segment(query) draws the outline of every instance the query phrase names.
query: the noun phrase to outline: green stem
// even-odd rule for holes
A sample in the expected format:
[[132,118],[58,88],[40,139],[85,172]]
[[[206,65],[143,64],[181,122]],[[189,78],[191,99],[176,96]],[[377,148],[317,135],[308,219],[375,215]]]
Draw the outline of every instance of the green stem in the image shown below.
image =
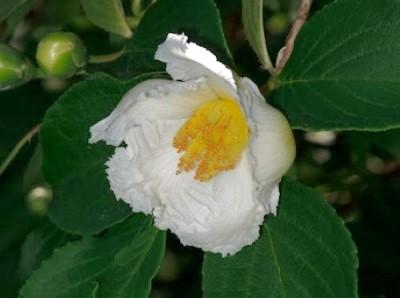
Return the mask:
[[104,63],[111,62],[117,59],[125,52],[125,48],[124,48],[119,51],[110,54],[100,55],[93,55],[89,56],[89,60],[88,62],[92,64],[99,64]]
[[275,89],[277,88],[278,83],[277,79],[273,76],[271,76],[260,88],[260,90],[263,96],[266,97]]
[[34,127],[18,142],[10,153],[0,166],[0,177],[12,162],[20,151],[23,148],[25,144],[29,142],[35,134],[37,134],[40,128],[40,124]]
[[38,68],[37,67],[34,78],[37,79],[44,79],[49,77],[49,75],[48,75],[40,69]]
[[141,4],[141,0],[132,0],[132,4],[131,2],[132,7],[132,11],[133,15],[137,16],[141,16],[142,10]]
[[139,24],[141,19],[140,17],[131,16],[127,16],[129,17],[126,17],[126,20],[128,24],[131,29],[135,29]]

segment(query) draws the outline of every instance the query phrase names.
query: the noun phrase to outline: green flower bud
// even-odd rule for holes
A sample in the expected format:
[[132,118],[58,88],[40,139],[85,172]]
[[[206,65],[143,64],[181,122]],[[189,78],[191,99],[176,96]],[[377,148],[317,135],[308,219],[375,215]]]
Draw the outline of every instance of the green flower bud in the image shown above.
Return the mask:
[[53,197],[53,193],[51,189],[49,187],[45,186],[41,186],[39,185],[34,188],[29,192],[27,197],[28,207],[32,213],[40,216],[44,216],[47,212],[48,206]]
[[35,70],[32,64],[29,60],[16,50],[4,44],[0,44],[0,90],[5,90],[13,88],[27,82],[32,79],[35,73]]
[[78,36],[73,33],[59,32],[51,33],[45,36],[40,42],[37,49],[36,56],[37,61],[42,71],[51,76],[70,77],[86,64],[87,60],[87,52],[85,46]]

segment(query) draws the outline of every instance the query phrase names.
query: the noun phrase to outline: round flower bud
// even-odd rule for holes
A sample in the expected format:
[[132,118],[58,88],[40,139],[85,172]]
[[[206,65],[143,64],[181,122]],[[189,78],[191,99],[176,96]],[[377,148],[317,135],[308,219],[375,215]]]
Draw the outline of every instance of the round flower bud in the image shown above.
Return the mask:
[[53,193],[51,189],[49,187],[45,186],[40,186],[40,185],[30,190],[27,197],[28,207],[30,211],[34,214],[41,216],[44,216],[47,212],[48,206],[53,197]]
[[36,54],[36,58],[39,66],[47,75],[63,77],[70,77],[86,64],[87,60],[87,54],[86,47],[77,35],[73,33],[59,32],[51,33],[45,36],[39,43]]
[[5,90],[13,88],[31,80],[35,73],[35,70],[32,64],[29,60],[16,50],[4,44],[0,44],[0,90]]

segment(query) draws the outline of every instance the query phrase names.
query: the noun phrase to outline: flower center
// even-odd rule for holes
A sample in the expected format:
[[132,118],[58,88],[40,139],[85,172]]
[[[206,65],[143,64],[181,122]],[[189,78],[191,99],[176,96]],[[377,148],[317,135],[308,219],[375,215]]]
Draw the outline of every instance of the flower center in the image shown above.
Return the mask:
[[185,122],[174,137],[173,141],[173,145],[179,153],[185,151],[180,158],[177,168],[177,174],[183,171],[190,171],[196,168],[194,178],[203,182],[208,181],[222,171],[230,170],[234,168],[239,160],[243,151],[248,144],[250,131],[243,113],[239,105],[236,101],[229,99],[219,99],[209,101],[203,104],[193,113],[192,117]]

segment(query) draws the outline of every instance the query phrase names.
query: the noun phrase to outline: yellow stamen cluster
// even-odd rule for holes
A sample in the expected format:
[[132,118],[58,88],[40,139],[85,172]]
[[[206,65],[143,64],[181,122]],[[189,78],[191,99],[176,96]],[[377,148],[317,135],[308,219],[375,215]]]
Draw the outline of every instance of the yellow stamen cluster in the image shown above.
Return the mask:
[[179,153],[184,152],[179,161],[177,168],[177,174],[183,171],[190,171],[196,168],[194,178],[203,182],[208,181],[222,171],[233,169],[239,160],[243,151],[248,144],[250,131],[244,115],[239,105],[236,101],[229,99],[218,99],[205,102],[193,113],[192,117],[183,124],[174,138],[173,145]]

